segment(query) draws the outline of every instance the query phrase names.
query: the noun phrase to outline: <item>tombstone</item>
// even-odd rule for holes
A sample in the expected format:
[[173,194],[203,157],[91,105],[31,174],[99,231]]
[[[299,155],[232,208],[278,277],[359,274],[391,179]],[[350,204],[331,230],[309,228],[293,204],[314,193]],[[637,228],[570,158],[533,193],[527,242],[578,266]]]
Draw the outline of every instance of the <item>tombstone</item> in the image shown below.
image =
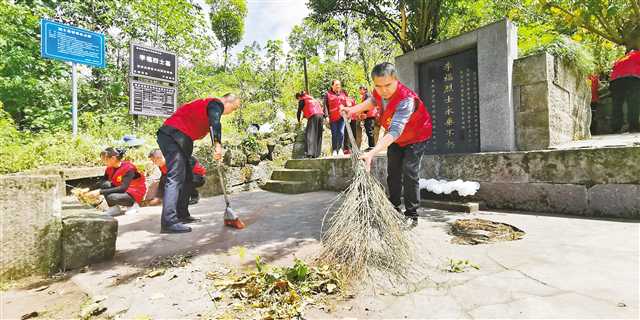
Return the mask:
[[401,82],[416,92],[424,101],[433,119],[433,137],[428,143],[428,154],[466,153],[498,151],[516,151],[515,115],[512,96],[512,80],[513,62],[517,57],[517,27],[508,20],[502,20],[448,40],[417,49],[396,58],[396,65]]

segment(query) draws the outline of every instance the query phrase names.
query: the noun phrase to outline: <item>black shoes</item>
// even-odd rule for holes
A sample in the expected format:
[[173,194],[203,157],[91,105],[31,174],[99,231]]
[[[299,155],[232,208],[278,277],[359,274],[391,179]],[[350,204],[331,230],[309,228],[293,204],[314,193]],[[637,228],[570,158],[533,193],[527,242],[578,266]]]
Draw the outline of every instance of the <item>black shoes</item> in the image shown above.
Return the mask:
[[198,203],[199,201],[199,197],[200,199],[199,195],[195,195],[197,196],[191,196],[188,203],[190,205],[194,205]]
[[192,229],[182,223],[179,222],[169,226],[162,226],[161,229],[161,233],[187,233],[192,231]]
[[193,216],[187,216],[189,217],[184,217],[178,218],[179,222],[185,224],[197,222],[200,222],[201,220],[202,219],[191,217]]
[[416,216],[411,215],[411,216],[406,215],[405,217],[406,221],[405,228],[408,230],[415,228],[418,224],[418,218],[417,214]]

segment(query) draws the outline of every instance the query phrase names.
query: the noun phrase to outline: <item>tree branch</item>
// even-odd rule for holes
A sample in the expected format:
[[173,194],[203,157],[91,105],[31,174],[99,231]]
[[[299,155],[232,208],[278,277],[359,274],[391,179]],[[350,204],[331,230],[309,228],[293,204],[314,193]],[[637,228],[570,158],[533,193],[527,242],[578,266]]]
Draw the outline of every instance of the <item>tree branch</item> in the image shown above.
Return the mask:
[[[620,38],[613,35],[609,34],[605,31],[604,32],[595,28],[592,26],[585,23],[580,23],[580,27],[581,27],[602,37],[608,40],[618,44],[624,45],[624,41]],[[555,8],[559,10],[566,15],[575,18],[576,16],[570,12],[563,8],[553,4],[549,4],[549,7],[551,7]]]
[[630,0],[633,10],[636,16],[636,19],[640,21],[640,0]]

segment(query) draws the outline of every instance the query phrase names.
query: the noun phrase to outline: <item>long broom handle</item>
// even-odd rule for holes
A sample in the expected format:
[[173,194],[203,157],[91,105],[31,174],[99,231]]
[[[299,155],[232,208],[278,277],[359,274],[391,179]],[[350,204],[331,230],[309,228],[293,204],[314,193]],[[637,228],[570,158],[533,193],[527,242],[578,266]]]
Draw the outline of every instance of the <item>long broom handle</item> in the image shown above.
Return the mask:
[[354,134],[353,133],[350,126],[350,121],[344,113],[343,112],[342,116],[345,122],[346,130],[347,128],[348,137],[351,143],[351,152],[353,156],[359,156],[361,153],[359,149],[359,148],[355,142]]
[[[222,170],[221,169],[222,165],[222,161],[218,159],[218,163],[217,168],[220,182],[221,188],[223,192],[224,199],[227,207],[229,207],[230,204],[226,190],[225,181]],[[212,143],[214,150],[215,150],[216,145],[215,145],[213,128],[209,127],[210,131],[210,135]]]

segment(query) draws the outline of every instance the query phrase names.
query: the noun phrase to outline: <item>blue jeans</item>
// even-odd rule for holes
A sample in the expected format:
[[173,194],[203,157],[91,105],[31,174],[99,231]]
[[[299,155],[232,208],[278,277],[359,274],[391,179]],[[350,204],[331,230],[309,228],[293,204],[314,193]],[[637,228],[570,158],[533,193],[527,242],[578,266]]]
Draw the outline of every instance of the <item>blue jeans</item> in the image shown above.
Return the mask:
[[332,136],[332,151],[337,151],[341,149],[342,147],[344,136],[345,123],[343,118],[342,118],[337,121],[333,122],[330,123]]

